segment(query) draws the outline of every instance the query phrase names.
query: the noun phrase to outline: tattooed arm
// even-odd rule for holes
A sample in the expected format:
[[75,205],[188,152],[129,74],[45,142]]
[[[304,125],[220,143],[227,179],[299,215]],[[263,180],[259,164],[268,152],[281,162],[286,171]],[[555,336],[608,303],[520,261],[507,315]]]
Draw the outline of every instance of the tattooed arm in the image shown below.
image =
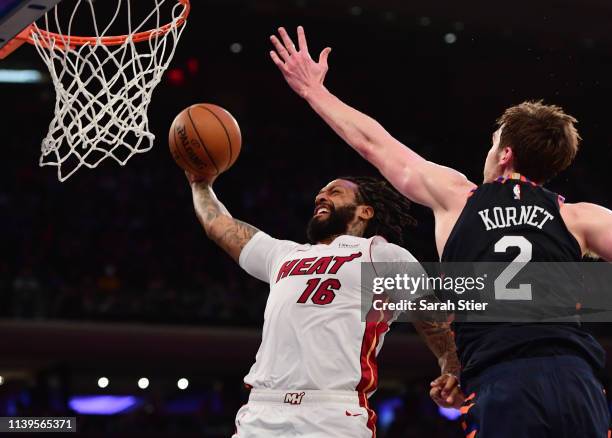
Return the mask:
[[[464,396],[461,390],[458,377],[461,369],[459,360],[457,356],[456,347],[453,335],[450,329],[450,325],[446,320],[446,312],[420,312],[418,320],[414,320],[413,324],[419,334],[424,340],[437,359],[441,370],[441,376],[434,380],[431,384],[430,395],[436,404],[442,407],[449,408],[449,407],[458,408],[461,406],[464,400]],[[434,302],[438,299],[432,296],[428,299]]]
[[217,198],[210,184],[204,181],[193,181],[191,184],[194,206],[196,214],[208,237],[232,257],[238,263],[241,251],[250,240],[259,230],[252,226],[239,220],[233,218],[226,208]]
[[448,323],[433,321],[419,320],[413,322],[414,327],[438,360],[442,374],[452,374],[457,376],[460,371],[460,366],[456,351],[454,339]]

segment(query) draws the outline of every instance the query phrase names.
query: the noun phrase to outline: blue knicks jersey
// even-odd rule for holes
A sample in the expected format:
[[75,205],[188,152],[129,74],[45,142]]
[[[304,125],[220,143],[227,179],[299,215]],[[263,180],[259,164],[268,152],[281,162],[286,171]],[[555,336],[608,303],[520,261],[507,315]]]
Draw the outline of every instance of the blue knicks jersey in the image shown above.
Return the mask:
[[[523,247],[528,247],[531,253],[530,262],[579,262],[582,258],[580,246],[563,221],[559,206],[561,197],[516,174],[511,178],[500,177],[496,182],[483,184],[472,192],[444,247],[441,262],[511,262],[516,259]],[[462,366],[462,378],[467,381],[491,365],[518,358],[559,355],[577,355],[588,361],[596,371],[604,367],[605,354],[598,342],[578,323],[505,323],[455,322],[453,326],[459,356]]]

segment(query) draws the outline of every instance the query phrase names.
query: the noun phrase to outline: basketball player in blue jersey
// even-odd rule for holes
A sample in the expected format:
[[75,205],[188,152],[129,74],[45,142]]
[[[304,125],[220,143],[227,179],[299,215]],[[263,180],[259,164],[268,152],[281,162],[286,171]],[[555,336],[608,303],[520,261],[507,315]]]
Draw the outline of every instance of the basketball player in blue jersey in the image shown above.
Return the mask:
[[[303,28],[298,27],[298,48],[283,28],[271,39],[274,49],[270,55],[291,88],[298,94],[355,150],[378,169],[398,191],[411,200],[432,209],[435,217],[435,236],[438,253],[442,262],[511,262],[520,254],[535,262],[579,262],[587,252],[612,262],[612,211],[591,203],[566,204],[561,197],[541,186],[571,164],[577,152],[580,138],[574,125],[576,120],[558,107],[535,102],[526,102],[508,109],[499,120],[484,166],[484,182],[479,187],[457,171],[428,161],[393,137],[379,123],[344,103],[327,90],[323,84],[328,68],[329,47],[323,50],[317,63],[310,57]],[[461,382],[466,398],[464,427],[468,438],[583,437],[604,438],[608,436],[609,413],[602,385],[594,375],[604,367],[605,355],[601,345],[578,324],[506,323],[486,324],[454,324],[455,338],[462,367]],[[431,396],[438,401],[457,390],[456,379],[443,376],[432,383]]]

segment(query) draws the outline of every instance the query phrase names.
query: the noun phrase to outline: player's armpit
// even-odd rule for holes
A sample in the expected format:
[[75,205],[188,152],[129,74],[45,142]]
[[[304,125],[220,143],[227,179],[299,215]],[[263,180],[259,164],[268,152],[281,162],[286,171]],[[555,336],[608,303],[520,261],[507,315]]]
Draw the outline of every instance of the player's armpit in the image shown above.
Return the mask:
[[244,247],[259,230],[249,224],[233,218],[225,207],[217,198],[209,183],[203,182],[191,182],[194,206],[196,214],[208,237],[218,245],[232,257],[237,262]]

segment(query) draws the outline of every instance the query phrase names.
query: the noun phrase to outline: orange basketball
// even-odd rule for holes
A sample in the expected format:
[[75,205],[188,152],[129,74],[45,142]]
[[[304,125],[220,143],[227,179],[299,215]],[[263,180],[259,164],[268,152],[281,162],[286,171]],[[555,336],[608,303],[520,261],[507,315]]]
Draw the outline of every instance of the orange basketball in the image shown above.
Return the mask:
[[169,145],[172,156],[178,165],[183,169],[197,176],[208,177],[216,176],[230,168],[236,160],[241,150],[241,132],[238,124],[232,115],[224,109],[216,105],[206,103],[193,105],[180,112],[172,123],[169,135]]

